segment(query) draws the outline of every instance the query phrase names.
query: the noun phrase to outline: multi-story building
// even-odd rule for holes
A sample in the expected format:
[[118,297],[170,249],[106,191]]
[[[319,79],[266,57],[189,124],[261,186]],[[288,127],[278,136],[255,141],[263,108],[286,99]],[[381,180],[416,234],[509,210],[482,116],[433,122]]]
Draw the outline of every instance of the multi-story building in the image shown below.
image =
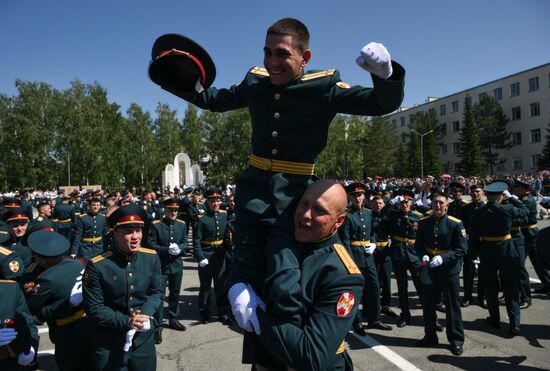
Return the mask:
[[417,112],[435,109],[441,134],[440,149],[441,159],[447,171],[453,173],[460,159],[457,155],[458,151],[459,134],[463,124],[463,108],[465,97],[470,95],[473,105],[477,104],[485,94],[492,95],[500,104],[509,121],[507,129],[510,133],[513,146],[509,149],[501,151],[500,156],[503,161],[496,169],[495,173],[499,175],[506,174],[528,173],[535,171],[545,143],[546,128],[550,122],[550,63],[543,65],[496,80],[441,98],[428,97],[425,103],[411,108],[402,108],[388,117],[401,141],[405,143],[411,135],[416,135],[410,132],[411,121]]

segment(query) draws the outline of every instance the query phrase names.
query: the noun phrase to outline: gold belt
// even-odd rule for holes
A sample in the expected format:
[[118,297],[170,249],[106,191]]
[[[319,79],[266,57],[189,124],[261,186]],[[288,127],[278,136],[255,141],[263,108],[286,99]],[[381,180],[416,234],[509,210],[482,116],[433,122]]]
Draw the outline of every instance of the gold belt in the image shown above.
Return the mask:
[[393,237],[392,235],[392,240],[394,240],[405,243],[406,244],[413,244],[415,243],[415,239],[411,239],[395,235]]
[[73,220],[71,219],[53,219],[53,222],[62,223],[70,222]]
[[345,350],[345,339],[341,344],[337,350],[336,355],[343,353]]
[[441,255],[448,252],[448,250],[436,250],[429,248],[425,247],[425,250],[429,253],[433,255]]
[[60,327],[69,324],[78,320],[81,318],[85,317],[86,315],[85,311],[82,309],[68,317],[56,320],[56,324]]
[[364,241],[356,241],[352,240],[350,242],[352,246],[359,246],[364,247],[368,246],[371,242],[370,240]]
[[202,243],[201,244],[209,246],[217,246],[222,245],[224,241],[223,240],[219,240],[209,241],[204,240],[200,242]]
[[509,234],[508,234],[504,236],[483,236],[480,238],[482,241],[486,241],[495,242],[508,240],[512,238],[513,237]]
[[250,155],[250,165],[251,165],[261,170],[268,171],[284,173],[303,175],[313,175],[314,173],[315,164],[307,163],[295,162],[271,159],[261,157],[254,155]]
[[100,237],[86,238],[82,238],[81,241],[84,242],[93,242],[91,243],[97,242],[103,239],[102,238],[100,235]]
[[383,241],[379,242],[376,242],[377,247],[385,247],[389,245],[389,241]]

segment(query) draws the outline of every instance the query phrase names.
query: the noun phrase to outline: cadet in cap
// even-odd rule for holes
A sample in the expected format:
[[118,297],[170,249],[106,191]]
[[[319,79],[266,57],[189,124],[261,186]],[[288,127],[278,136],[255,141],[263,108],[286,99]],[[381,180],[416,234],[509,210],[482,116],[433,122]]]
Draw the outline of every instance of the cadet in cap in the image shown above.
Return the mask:
[[88,335],[93,331],[95,324],[86,316],[82,304],[82,274],[85,266],[79,261],[66,258],[66,254],[70,247],[68,239],[59,233],[41,230],[35,232],[29,236],[28,241],[29,246],[36,256],[36,263],[45,270],[36,278],[33,288],[27,294],[27,301],[30,312],[42,322],[47,322],[49,326],[50,338],[55,344],[55,360],[59,370],[72,370],[76,369],[91,370],[93,362],[92,357],[92,337]]
[[30,215],[29,210],[22,208],[11,208],[2,215],[2,220],[6,222],[8,229],[9,239],[3,242],[3,246],[17,253],[22,259],[25,268],[32,262],[32,254],[30,250],[26,245],[24,239],[27,234],[29,225]]
[[181,35],[175,34],[166,34],[158,38],[155,42],[152,49],[151,56],[152,60],[149,66],[149,76],[154,83],[178,96],[185,94],[198,92],[199,93],[211,86],[216,76],[216,71],[214,63],[208,54],[201,46],[191,39]]
[[346,191],[348,194],[355,193],[366,193],[367,189],[366,185],[362,183],[358,182],[355,182],[350,184],[346,187]]
[[[82,279],[83,285],[84,306],[87,315],[100,325],[95,327],[94,352],[94,369],[109,369],[156,370],[156,355],[153,334],[155,330],[155,321],[151,319],[162,303],[160,263],[156,250],[141,247],[142,231],[147,215],[143,209],[135,204],[117,208],[108,218],[108,224],[113,230],[113,249],[89,260]],[[113,275],[124,279],[113,280]]]
[[498,193],[502,193],[507,190],[509,189],[509,185],[507,182],[501,181],[495,181],[488,184],[484,187],[484,191],[487,193],[497,194]]

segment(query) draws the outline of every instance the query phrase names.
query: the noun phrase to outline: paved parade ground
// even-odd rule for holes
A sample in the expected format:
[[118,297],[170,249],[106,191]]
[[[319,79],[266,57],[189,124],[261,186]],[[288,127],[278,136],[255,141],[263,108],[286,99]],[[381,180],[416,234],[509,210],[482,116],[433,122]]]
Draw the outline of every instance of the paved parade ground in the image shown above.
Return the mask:
[[[459,357],[453,356],[448,348],[445,332],[438,333],[440,345],[428,348],[416,348],[413,343],[424,336],[420,304],[417,297],[413,296],[413,323],[404,328],[395,328],[396,318],[382,317],[382,321],[393,326],[393,331],[367,330],[368,336],[360,337],[350,332],[347,338],[348,348],[356,370],[471,370],[525,370],[550,369],[550,300],[546,295],[534,294],[532,307],[521,311],[521,336],[510,339],[506,337],[508,328],[505,307],[501,306],[501,330],[495,330],[484,322],[488,312],[475,304],[462,310],[465,332],[464,354]],[[181,320],[187,327],[187,331],[179,332],[169,329],[163,331],[163,343],[157,347],[158,370],[250,370],[249,366],[241,364],[242,336],[236,325],[228,327],[214,320],[206,325],[199,324],[197,301],[199,283],[197,271],[197,263],[190,257],[185,259],[184,277],[180,296]],[[41,370],[56,370],[53,360],[53,346],[48,338],[46,326],[42,326],[39,356]],[[526,265],[534,287],[538,287],[536,276],[529,260]],[[392,279],[392,307],[397,311],[397,289]],[[549,220],[538,222],[540,228],[550,225]],[[444,325],[444,314],[438,313],[440,324]],[[408,292],[414,291],[411,280]]]

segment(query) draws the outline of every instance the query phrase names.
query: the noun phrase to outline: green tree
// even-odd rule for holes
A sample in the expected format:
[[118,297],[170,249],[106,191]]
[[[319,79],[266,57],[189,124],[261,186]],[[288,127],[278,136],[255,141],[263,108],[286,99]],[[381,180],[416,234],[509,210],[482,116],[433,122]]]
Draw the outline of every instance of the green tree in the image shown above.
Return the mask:
[[[394,129],[385,117],[376,117],[364,124],[365,130],[365,134],[362,139],[364,173],[371,176],[379,175],[384,176],[388,176],[393,174],[395,170],[395,166],[394,162],[397,148],[395,146],[397,139]],[[365,179],[365,174],[361,177]]]
[[199,163],[200,159],[205,155],[205,130],[203,123],[198,114],[196,106],[189,104],[186,111],[183,121],[183,125],[181,133],[182,150],[187,153],[193,163]]
[[158,163],[163,164],[172,163],[175,156],[182,150],[181,135],[181,126],[178,120],[176,110],[171,110],[168,105],[159,103],[156,109],[157,117],[153,125],[153,133],[155,138]]
[[458,157],[462,158],[461,159],[457,166],[460,173],[465,176],[480,176],[484,174],[486,170],[481,152],[480,141],[475,121],[471,100],[472,99],[467,95],[464,101],[463,122],[463,126],[460,132]]
[[512,145],[510,138],[511,134],[507,130],[507,125],[509,121],[502,109],[494,97],[485,95],[479,103],[474,106],[474,113],[475,121],[479,129],[480,135],[481,150],[486,162],[489,166],[490,174],[494,175],[494,169],[501,161],[499,151],[509,149]]
[[348,178],[349,170],[347,145],[346,140],[346,127],[347,123],[344,117],[338,114],[332,122],[329,128],[327,139],[327,145],[325,148],[319,155],[316,162],[316,168],[315,172],[318,176],[326,178]]
[[546,141],[542,152],[542,156],[539,161],[538,166],[539,168],[543,168],[550,169],[550,122],[547,129],[547,134],[545,135]]
[[409,168],[410,165],[409,156],[405,148],[405,147],[400,140],[395,153],[395,171],[394,175],[398,177],[406,177],[410,173]]
[[161,163],[157,160],[157,149],[155,146],[155,139],[152,132],[153,125],[153,121],[149,112],[144,112],[139,105],[132,103],[127,111],[127,119],[125,123],[128,129],[128,134],[127,138],[128,142],[134,144],[131,146],[125,146],[132,151],[125,151],[124,170],[124,176],[126,179],[126,185],[131,186],[150,186],[155,183],[158,183],[158,179],[165,164]]
[[[429,109],[431,110],[417,112],[414,117],[414,121],[411,125],[411,129],[415,129],[419,134],[412,132],[411,135],[411,143],[413,140],[413,136],[418,142],[418,146],[420,146],[420,139],[422,142],[422,147],[424,175],[436,175],[441,173],[443,168],[441,161],[439,145],[437,139],[437,133],[438,129],[437,120],[437,115],[435,109]],[[409,174],[412,176],[418,176],[421,172],[422,165],[420,157],[420,148],[416,148],[417,143],[415,143],[414,154],[414,160],[416,163],[418,152],[418,163],[420,163],[420,167],[416,167],[414,163],[413,164],[412,169],[416,169],[414,174]],[[426,134],[421,139],[419,133],[420,134]]]

